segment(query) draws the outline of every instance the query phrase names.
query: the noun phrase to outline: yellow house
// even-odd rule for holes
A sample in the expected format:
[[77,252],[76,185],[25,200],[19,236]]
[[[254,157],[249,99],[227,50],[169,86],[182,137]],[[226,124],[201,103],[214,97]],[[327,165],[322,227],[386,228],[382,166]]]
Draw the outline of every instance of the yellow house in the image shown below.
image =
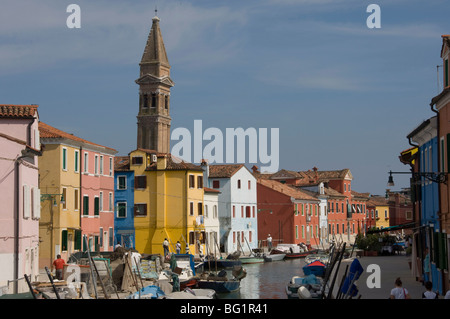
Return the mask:
[[71,254],[81,248],[80,243],[81,236],[80,217],[79,209],[80,205],[80,147],[72,136],[64,136],[70,134],[60,131],[40,121],[39,126],[41,142],[43,146],[43,151],[39,166],[39,175],[41,195],[41,218],[39,223],[40,251],[39,261],[41,267],[50,266],[57,254],[61,254],[62,258],[67,261]]
[[390,226],[389,217],[389,206],[387,201],[385,197],[379,196],[371,196],[367,204],[368,212],[372,215],[367,218],[375,222],[374,226],[379,229],[388,227]]
[[178,240],[182,245],[181,253],[185,253],[188,247],[191,254],[199,254],[201,249],[205,253],[204,240],[203,205],[204,201],[203,178],[203,170],[200,166],[184,162],[167,153],[158,153],[152,150],[138,149],[130,152],[130,170],[134,171],[135,182],[134,189],[134,217],[136,249],[141,253],[150,254],[163,253],[163,242],[166,238],[169,242],[171,252],[175,252],[175,246]]

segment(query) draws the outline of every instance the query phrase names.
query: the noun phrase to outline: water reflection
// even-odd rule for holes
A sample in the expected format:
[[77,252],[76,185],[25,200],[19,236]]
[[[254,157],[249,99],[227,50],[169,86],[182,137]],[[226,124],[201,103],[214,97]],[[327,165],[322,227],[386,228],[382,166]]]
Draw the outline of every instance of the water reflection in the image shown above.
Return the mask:
[[217,297],[221,299],[287,299],[285,288],[286,286],[293,276],[303,276],[303,272],[302,268],[305,264],[303,257],[298,259],[288,259],[281,261],[267,262],[255,264],[244,264],[243,267],[247,270],[247,275],[241,282],[240,290],[236,292],[225,294],[221,294]]

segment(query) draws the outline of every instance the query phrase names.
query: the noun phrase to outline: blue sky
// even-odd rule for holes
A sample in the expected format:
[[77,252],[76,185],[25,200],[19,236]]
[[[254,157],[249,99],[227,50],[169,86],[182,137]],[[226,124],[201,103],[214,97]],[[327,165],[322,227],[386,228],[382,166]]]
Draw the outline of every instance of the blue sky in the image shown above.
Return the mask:
[[[134,82],[139,76],[139,64],[150,28],[156,5],[175,86],[171,90],[172,131],[178,127],[193,128],[194,119],[202,119],[203,128],[279,128],[280,136],[279,167],[292,170],[307,170],[316,167],[320,170],[350,169],[354,177],[352,190],[384,195],[389,170],[408,171],[408,167],[399,162],[398,157],[401,151],[410,147],[405,137],[424,120],[434,115],[428,105],[439,89],[436,66],[440,64],[441,34],[450,34],[449,5],[446,0],[370,0],[200,0],[180,1],[42,0],[2,0],[0,12],[0,104],[38,104],[40,117],[43,122],[97,143],[118,149],[118,155],[125,155],[136,147],[136,117],[138,109],[138,86]],[[81,29],[70,29],[66,27],[67,7],[72,2],[81,7]],[[368,29],[366,7],[373,2],[381,7],[381,29]],[[407,176],[397,175],[395,190],[408,186]],[[442,73],[438,78],[442,86]]]

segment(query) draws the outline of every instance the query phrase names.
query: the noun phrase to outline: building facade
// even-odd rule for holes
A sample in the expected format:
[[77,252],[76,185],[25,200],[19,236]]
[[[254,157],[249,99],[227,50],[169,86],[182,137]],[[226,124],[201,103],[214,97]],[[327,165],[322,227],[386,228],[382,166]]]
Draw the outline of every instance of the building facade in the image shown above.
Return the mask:
[[141,253],[152,254],[163,253],[163,243],[166,238],[170,242],[170,252],[175,252],[175,245],[178,240],[182,245],[182,252],[188,251],[194,254],[206,251],[204,245],[205,238],[204,229],[204,207],[203,172],[200,166],[180,161],[169,154],[158,153],[152,150],[138,149],[130,152],[130,170],[134,172],[134,221],[136,241],[136,249]]
[[32,281],[37,280],[39,273],[38,259],[39,255],[40,190],[39,185],[38,165],[41,147],[40,143],[38,125],[39,118],[37,109],[38,105],[0,105],[0,200],[2,204],[0,211],[0,270],[0,295],[4,293],[15,293],[28,291],[28,287],[23,274],[29,275]]
[[[39,164],[40,182],[42,202],[42,216],[39,226],[39,231],[42,243],[40,254],[40,267],[49,266],[59,253],[66,262],[72,253],[89,248],[92,251],[113,251],[114,215],[114,157],[117,151],[111,148],[96,144],[56,128],[40,121],[39,127],[43,151],[42,160]],[[86,234],[86,246],[83,239]]]
[[126,248],[135,248],[134,210],[134,171],[130,170],[129,156],[115,156],[114,183],[114,218],[115,238],[114,243]]
[[208,184],[204,186],[210,188],[220,191],[218,198],[219,203],[218,208],[218,212],[220,228],[220,248],[222,252],[231,253],[238,251],[245,255],[249,255],[253,249],[258,248],[258,225],[256,185],[256,179],[244,164],[236,164],[210,165],[206,162],[202,162],[202,166],[204,170],[204,179]]
[[290,244],[298,244],[302,243],[316,247],[321,247],[320,234],[320,200],[304,191],[287,184],[281,183],[275,180],[267,179],[258,179],[257,189],[258,203],[258,231],[260,240],[265,241],[270,233],[274,247],[279,243]]

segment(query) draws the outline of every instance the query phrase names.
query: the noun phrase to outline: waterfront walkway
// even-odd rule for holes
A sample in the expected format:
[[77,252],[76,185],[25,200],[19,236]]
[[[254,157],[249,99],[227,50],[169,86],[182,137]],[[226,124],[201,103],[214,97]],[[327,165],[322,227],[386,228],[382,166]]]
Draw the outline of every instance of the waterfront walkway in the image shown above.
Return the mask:
[[[407,289],[412,299],[422,299],[422,294],[425,290],[425,288],[421,282],[416,280],[413,276],[408,263],[411,259],[411,256],[399,255],[393,255],[391,256],[376,256],[372,257],[366,256],[359,258],[359,260],[364,270],[357,283],[358,289],[362,299],[385,299],[389,298],[390,292],[394,285],[396,278],[400,277],[403,283],[403,287]],[[367,268],[370,264],[374,264],[380,266],[380,288],[369,288],[367,284],[368,277],[372,275],[372,272],[367,272]],[[345,272],[346,264],[350,265],[351,260],[343,261],[339,269],[339,274],[337,278],[342,278],[341,274]],[[339,285],[340,281],[335,284]]]

